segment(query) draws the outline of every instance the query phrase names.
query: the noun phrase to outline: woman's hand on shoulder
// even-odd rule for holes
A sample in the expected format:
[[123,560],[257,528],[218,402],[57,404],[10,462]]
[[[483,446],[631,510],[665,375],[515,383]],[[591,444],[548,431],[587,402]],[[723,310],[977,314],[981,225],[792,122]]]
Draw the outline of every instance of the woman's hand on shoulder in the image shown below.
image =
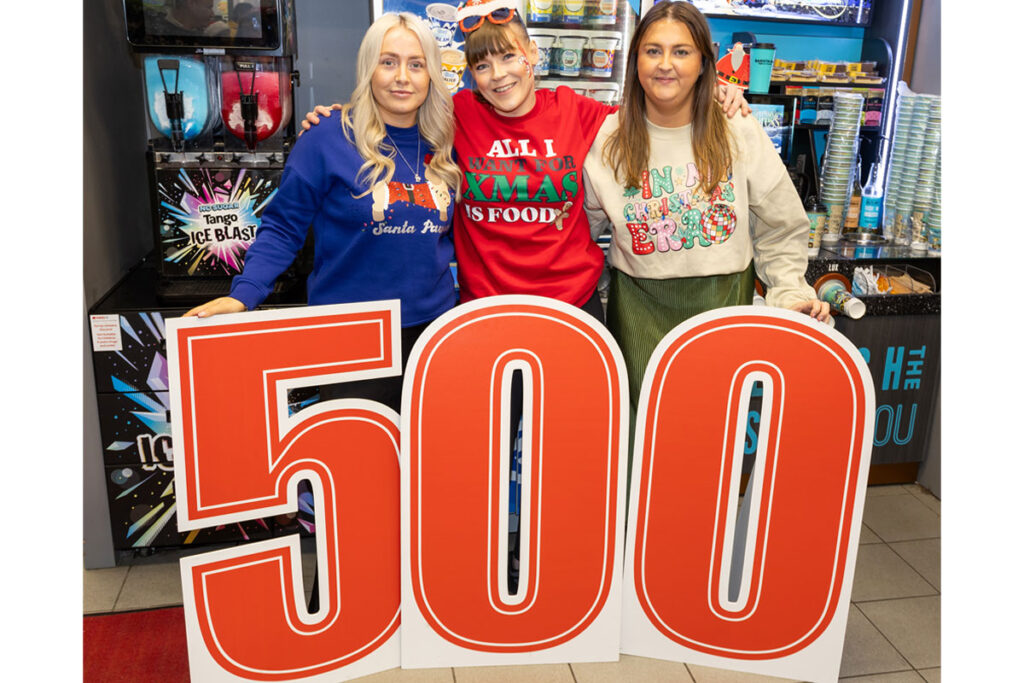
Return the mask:
[[196,317],[203,318],[226,313],[234,313],[246,311],[246,306],[240,301],[230,296],[218,298],[195,307],[181,317]]
[[749,104],[743,96],[743,90],[735,85],[730,85],[718,84],[716,91],[718,101],[722,107],[724,112],[728,118],[732,118],[738,110],[743,116],[750,115],[751,109]]
[[336,103],[329,106],[319,105],[315,106],[313,111],[307,113],[301,123],[302,131],[299,132],[299,136],[305,131],[310,129],[314,125],[320,124],[320,116],[327,117],[331,117],[331,110],[341,110],[343,105]]
[[827,324],[831,318],[829,304],[817,299],[810,299],[791,305],[788,308],[799,313],[804,313],[819,321]]

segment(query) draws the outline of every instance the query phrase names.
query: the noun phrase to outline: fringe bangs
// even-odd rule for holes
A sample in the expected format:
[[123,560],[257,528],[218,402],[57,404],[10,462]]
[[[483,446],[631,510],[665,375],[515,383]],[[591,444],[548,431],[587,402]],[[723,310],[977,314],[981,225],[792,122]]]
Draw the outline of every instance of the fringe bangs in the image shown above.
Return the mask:
[[516,17],[509,22],[501,25],[496,25],[485,19],[480,27],[468,34],[465,41],[465,49],[467,64],[471,67],[491,55],[515,52],[525,49],[526,45],[520,45],[520,40],[523,36],[516,36],[516,30],[527,35],[527,45],[529,40],[526,30]]

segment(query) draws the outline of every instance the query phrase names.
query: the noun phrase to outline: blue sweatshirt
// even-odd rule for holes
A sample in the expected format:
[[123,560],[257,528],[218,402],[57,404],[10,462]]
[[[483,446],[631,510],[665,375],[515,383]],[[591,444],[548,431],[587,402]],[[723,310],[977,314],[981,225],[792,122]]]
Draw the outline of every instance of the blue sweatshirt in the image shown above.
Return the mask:
[[[400,299],[403,328],[428,322],[455,305],[454,281],[448,266],[454,257],[450,226],[454,210],[454,193],[427,181],[424,160],[431,152],[426,141],[420,141],[418,128],[387,127],[387,134],[402,153],[395,155],[395,172],[391,183],[378,183],[373,192],[357,199],[367,188],[355,180],[364,161],[344,135],[337,115],[301,135],[289,156],[277,194],[263,211],[261,225],[246,256],[243,272],[233,279],[230,295],[252,309],[267,297],[277,277],[291,264],[303,244],[310,224],[314,232],[314,266],[306,284],[309,305]],[[420,175],[417,183],[412,168]]]

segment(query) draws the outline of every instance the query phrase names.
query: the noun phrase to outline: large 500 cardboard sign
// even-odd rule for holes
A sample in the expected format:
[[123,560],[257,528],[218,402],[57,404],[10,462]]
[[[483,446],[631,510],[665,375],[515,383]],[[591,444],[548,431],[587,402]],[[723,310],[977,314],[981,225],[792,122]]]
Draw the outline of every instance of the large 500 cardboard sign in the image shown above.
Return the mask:
[[[621,354],[605,328],[580,310],[549,299],[518,296],[482,300],[458,307],[433,323],[416,344],[406,370],[402,418],[378,403],[351,399],[325,401],[289,417],[285,395],[290,388],[398,374],[400,365],[398,302],[333,306],[167,321],[179,524],[182,531],[297,510],[296,481],[308,478],[315,491],[320,612],[310,615],[304,605],[298,537],[261,542],[185,558],[181,564],[191,674],[194,680],[338,681],[390,668],[613,660],[622,652],[815,681],[837,679],[849,604],[870,454],[874,394],[866,364],[846,338],[802,315],[763,307],[736,307],[702,315],[674,329],[660,344],[646,372],[637,423],[627,531],[625,521],[627,387]],[[511,591],[507,580],[509,380],[517,369],[524,377],[519,586]],[[736,512],[749,401],[755,382],[763,389],[758,453],[740,514]]]

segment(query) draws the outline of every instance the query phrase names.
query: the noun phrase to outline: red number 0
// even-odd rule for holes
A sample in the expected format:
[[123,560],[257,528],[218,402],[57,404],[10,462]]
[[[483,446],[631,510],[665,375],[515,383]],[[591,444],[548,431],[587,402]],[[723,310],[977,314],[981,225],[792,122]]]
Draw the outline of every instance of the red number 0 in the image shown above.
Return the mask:
[[[852,567],[851,536],[856,539],[870,453],[870,417],[874,415],[874,395],[866,367],[850,343],[799,317],[733,311],[706,315],[669,334],[658,347],[647,370],[639,410],[627,563],[627,591],[663,638],[691,650],[730,659],[769,660],[796,653],[814,641],[847,606]],[[753,497],[739,595],[728,593],[730,556],[749,387],[754,380],[764,383],[758,461],[746,494]],[[624,651],[641,654],[643,638],[624,629]]]
[[289,418],[285,390],[315,383],[397,374],[400,368],[397,302],[377,302],[371,305],[336,306],[172,323],[169,349],[176,414],[174,441],[179,527],[183,530],[297,511],[296,484],[302,477],[311,481],[315,494],[321,612],[310,616],[303,605],[297,535],[185,559],[182,565],[193,679],[197,679],[194,651],[206,652],[224,672],[249,680],[293,680],[336,671],[355,663],[394,640],[393,660],[377,668],[396,667],[400,603],[399,434],[394,411],[369,401],[329,401]]
[[[621,549],[623,453],[622,448],[624,381],[620,354],[605,329],[575,308],[537,297],[495,297],[459,307],[419,343],[408,364],[403,413],[404,452],[408,458],[403,479],[409,532],[407,574],[414,604],[406,603],[404,633],[409,634],[411,608],[441,640],[475,652],[525,653],[546,650],[578,637],[612,600],[617,624]],[[501,519],[507,515],[507,400],[508,376],[515,367],[524,373],[522,508],[519,591],[513,596],[506,590]],[[403,637],[403,665],[409,665],[411,637]],[[617,644],[617,625],[609,642],[612,657]]]

